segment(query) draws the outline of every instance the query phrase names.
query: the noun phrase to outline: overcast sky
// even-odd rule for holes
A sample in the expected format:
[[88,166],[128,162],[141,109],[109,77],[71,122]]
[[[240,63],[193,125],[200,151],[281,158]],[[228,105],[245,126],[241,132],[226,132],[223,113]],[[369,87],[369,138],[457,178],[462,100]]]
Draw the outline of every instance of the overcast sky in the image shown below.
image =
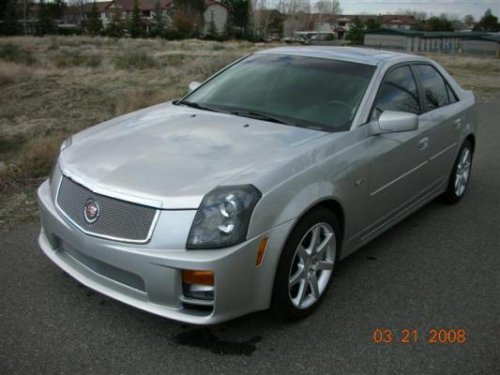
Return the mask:
[[[339,0],[344,14],[362,14],[395,13],[399,10],[410,9],[434,14],[438,15],[442,13],[454,14],[461,18],[467,14],[471,14],[477,19],[481,17],[488,8],[492,9],[493,14],[500,18],[500,0]],[[315,4],[315,0],[310,1]]]

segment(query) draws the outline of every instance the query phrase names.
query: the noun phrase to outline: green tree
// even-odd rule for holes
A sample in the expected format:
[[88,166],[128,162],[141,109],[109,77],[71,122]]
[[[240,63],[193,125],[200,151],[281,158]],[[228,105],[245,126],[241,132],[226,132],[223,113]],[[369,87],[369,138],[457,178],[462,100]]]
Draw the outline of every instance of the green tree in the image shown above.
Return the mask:
[[380,29],[382,24],[380,15],[379,17],[373,18],[369,18],[365,23],[367,31],[368,30],[376,30]]
[[47,5],[49,9],[49,15],[51,19],[55,21],[57,20],[61,20],[64,16],[66,9],[67,6],[65,1],[63,0],[54,0],[49,3],[46,3],[46,7]]
[[94,0],[92,4],[92,7],[90,12],[88,18],[86,26],[88,33],[93,36],[98,35],[102,28],[103,27],[102,22],[99,16],[97,5],[96,1]]
[[500,31],[500,25],[497,17],[493,15],[491,9],[488,9],[485,13],[484,15],[476,25],[474,28],[475,31],[496,32]]
[[152,23],[150,30],[150,35],[154,37],[162,36],[164,34],[166,26],[166,20],[163,13],[160,0],[156,0],[154,11]]
[[355,16],[353,20],[353,23],[350,28],[346,36],[346,38],[352,42],[353,44],[357,44],[362,45],[364,41],[364,26],[362,22],[359,17]]
[[132,14],[131,18],[129,22],[129,28],[130,34],[132,38],[137,38],[141,36],[142,36],[141,24],[141,14],[139,4],[139,0],[134,0]]
[[50,10],[50,5],[46,4],[45,0],[40,0],[39,4],[38,15],[38,21],[39,27],[38,34],[43,35],[47,33],[52,33],[55,28],[54,21],[52,18]]
[[191,19],[181,12],[176,12],[172,22],[175,29],[177,33],[177,38],[189,38],[195,36],[196,32],[195,25]]
[[3,21],[3,23],[0,23],[0,34],[7,35],[16,35],[22,32],[21,26],[18,21],[19,21],[19,10],[17,0],[7,0],[3,6],[3,12],[1,18]]
[[250,21],[252,10],[252,5],[251,0],[223,0],[221,4],[224,4],[228,10],[229,14],[229,23],[228,28],[230,29],[235,28],[236,36],[240,37],[244,37],[250,34]]
[[446,18],[442,16],[438,17],[432,17],[425,21],[425,24],[424,29],[427,31],[452,31],[454,30],[453,23],[449,20]]
[[112,37],[114,37],[118,38],[123,36],[124,32],[124,25],[121,8],[111,8],[111,18],[109,23],[106,29],[106,34]]

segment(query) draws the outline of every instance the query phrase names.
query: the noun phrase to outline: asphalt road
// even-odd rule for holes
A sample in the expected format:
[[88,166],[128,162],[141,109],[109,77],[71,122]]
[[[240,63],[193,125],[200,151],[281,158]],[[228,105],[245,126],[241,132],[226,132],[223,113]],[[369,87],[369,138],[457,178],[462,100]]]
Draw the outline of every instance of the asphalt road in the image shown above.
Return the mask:
[[[188,326],[148,314],[109,299],[81,286],[51,263],[38,249],[35,243],[39,225],[29,225],[0,235],[0,374],[145,374],[238,373],[432,374],[500,374],[500,364],[500,100],[496,99],[480,105],[481,125],[469,193],[459,205],[448,206],[438,202],[432,203],[338,265],[333,287],[319,310],[310,318],[295,324],[279,323],[267,312],[253,314],[228,323],[208,328]],[[462,344],[429,343],[430,329],[464,329],[467,340]],[[378,328],[392,329],[394,336],[393,343],[377,344],[372,341],[372,332]],[[417,342],[401,344],[402,329],[417,329]]]

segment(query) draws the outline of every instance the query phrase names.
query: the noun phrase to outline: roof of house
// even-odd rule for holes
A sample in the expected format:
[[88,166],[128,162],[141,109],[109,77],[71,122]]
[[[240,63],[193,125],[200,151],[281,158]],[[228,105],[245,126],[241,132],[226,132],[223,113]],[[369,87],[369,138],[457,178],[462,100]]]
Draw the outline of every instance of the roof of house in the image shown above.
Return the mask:
[[[99,12],[104,12],[108,6],[113,2],[111,1],[99,1],[101,2],[96,2],[97,10]],[[85,12],[89,12],[91,11],[93,6],[93,2],[88,2],[84,4],[84,8]]]
[[[138,3],[141,11],[154,10],[156,7],[158,1],[160,2],[160,6],[163,10],[169,7],[173,4],[173,0],[139,0]],[[104,8],[109,9],[113,5],[118,6],[125,11],[132,11],[134,7],[134,0],[114,0],[107,3],[109,4]]]

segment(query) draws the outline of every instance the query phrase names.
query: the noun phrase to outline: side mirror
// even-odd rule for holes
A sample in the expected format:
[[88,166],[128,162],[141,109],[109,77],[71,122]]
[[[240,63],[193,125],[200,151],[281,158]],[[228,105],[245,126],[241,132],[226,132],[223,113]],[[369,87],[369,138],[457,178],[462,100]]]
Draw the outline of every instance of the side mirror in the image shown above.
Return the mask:
[[384,133],[397,132],[402,132],[413,131],[418,129],[418,116],[412,113],[395,111],[383,111],[379,118],[378,122],[374,122],[372,126],[372,135]]
[[192,82],[188,85],[189,92],[191,92],[197,89],[201,84],[200,82],[194,81]]

